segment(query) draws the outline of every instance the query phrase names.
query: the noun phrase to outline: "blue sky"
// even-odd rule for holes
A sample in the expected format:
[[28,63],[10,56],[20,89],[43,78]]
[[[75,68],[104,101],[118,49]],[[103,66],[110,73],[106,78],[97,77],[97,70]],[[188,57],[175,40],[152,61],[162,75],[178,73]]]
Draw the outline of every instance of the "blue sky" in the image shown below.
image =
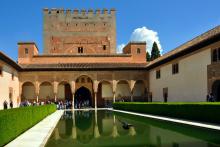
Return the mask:
[[117,45],[125,44],[132,38],[132,34],[137,28],[147,30],[153,30],[153,32],[157,32],[157,37],[158,37],[164,53],[165,53],[198,35],[220,24],[220,14],[219,12],[220,0],[184,0],[180,1],[174,0],[104,0],[18,0],[1,0],[0,5],[0,15],[1,19],[0,24],[0,50],[2,51],[15,60],[17,60],[17,42],[22,41],[32,41],[36,42],[41,54],[43,49],[42,27],[43,23],[42,13],[42,9],[46,7],[51,8],[68,8],[72,9],[76,8],[80,9],[84,8],[87,9],[91,8],[95,9],[100,8],[115,8],[117,11],[116,18],[117,16]]

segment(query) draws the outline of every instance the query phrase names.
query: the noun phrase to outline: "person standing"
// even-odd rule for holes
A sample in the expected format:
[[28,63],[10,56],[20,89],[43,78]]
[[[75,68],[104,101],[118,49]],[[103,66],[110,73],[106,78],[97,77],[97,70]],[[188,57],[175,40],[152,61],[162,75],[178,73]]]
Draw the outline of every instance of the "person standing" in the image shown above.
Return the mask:
[[10,101],[10,106],[11,110],[13,107],[13,103],[14,102]]
[[7,107],[8,104],[6,100],[5,100],[3,104],[5,110],[6,108],[7,110],[8,105]]

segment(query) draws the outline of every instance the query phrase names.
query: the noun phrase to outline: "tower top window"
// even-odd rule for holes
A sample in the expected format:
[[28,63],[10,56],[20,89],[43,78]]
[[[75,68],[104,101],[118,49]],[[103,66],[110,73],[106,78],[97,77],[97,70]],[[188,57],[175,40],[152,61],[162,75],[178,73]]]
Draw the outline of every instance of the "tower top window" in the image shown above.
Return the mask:
[[83,47],[78,47],[78,53],[83,53]]
[[106,45],[103,45],[103,50],[106,50]]
[[28,54],[28,48],[25,48],[25,54]]
[[137,48],[137,54],[140,54],[141,52],[140,48]]

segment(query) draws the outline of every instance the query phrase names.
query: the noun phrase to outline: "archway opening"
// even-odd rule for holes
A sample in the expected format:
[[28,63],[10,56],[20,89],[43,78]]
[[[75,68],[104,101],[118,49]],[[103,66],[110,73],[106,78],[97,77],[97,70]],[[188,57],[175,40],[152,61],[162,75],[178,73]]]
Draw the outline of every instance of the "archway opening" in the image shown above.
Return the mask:
[[22,94],[21,101],[27,100],[30,101],[34,101],[36,99],[35,92],[35,88],[33,83],[29,82],[25,82],[22,86]]
[[112,107],[113,97],[112,87],[110,82],[108,81],[101,81],[98,86],[97,101],[97,107]]
[[72,98],[72,93],[70,84],[67,82],[61,82],[61,84],[60,82],[58,86],[57,99],[59,100],[63,100],[71,102],[73,97]]
[[220,101],[220,80],[218,80],[214,82],[212,87],[212,91],[214,98],[215,101]]
[[133,90],[133,101],[146,101],[146,90],[145,86],[144,81],[140,80],[137,80],[135,83]]
[[49,100],[52,101],[54,100],[53,87],[51,83],[49,82],[44,82],[40,84],[39,97],[39,101],[41,101],[45,102]]
[[92,97],[91,93],[89,89],[83,86],[81,87],[76,91],[74,96],[75,100],[74,99],[75,107],[76,108],[85,108],[92,107]]
[[131,93],[130,89],[129,84],[126,80],[122,80],[117,83],[116,92],[116,101],[131,101]]

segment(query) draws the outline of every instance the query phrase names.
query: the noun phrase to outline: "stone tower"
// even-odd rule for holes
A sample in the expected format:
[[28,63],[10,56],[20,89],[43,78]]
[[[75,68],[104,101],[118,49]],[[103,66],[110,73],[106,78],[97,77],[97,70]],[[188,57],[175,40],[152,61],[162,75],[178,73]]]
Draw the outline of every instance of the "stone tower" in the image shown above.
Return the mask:
[[116,24],[115,9],[110,10],[105,9],[101,11],[100,9],[93,11],[92,9],[86,10],[77,10],[49,9],[45,8],[43,11],[44,15],[43,31],[44,43],[44,54],[112,54],[116,53]]

